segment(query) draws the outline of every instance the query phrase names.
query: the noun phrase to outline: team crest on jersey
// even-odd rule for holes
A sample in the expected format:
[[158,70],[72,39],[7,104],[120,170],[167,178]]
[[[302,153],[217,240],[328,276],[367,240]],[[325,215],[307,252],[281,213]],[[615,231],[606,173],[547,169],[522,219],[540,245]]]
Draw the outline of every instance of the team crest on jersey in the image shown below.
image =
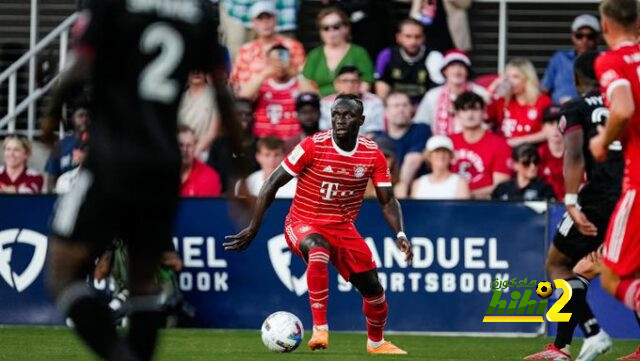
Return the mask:
[[401,69],[395,68],[392,71],[392,78],[396,79],[400,79],[402,76],[402,74]]
[[301,233],[305,233],[309,231],[310,229],[310,227],[306,225],[301,226],[298,230]]
[[355,167],[354,172],[354,176],[357,178],[361,178],[363,177],[365,173],[365,169],[363,166],[359,165]]
[[529,119],[533,121],[534,120],[536,119],[538,115],[538,111],[535,109],[530,109],[527,115]]
[[565,116],[563,114],[563,117],[562,115],[558,124],[558,127],[561,133],[564,133],[566,129],[567,124],[567,120]]

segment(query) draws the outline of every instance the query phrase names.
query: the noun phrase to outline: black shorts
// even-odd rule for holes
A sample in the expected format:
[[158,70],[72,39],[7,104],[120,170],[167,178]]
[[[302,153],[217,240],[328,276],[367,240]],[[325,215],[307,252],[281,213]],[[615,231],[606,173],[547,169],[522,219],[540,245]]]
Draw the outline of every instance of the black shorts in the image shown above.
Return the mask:
[[579,232],[569,214],[565,212],[562,219],[557,228],[554,238],[553,243],[558,250],[576,262],[585,256],[594,251],[603,244],[610,218],[616,205],[616,201],[607,200],[596,202],[584,202],[587,204],[581,206],[581,210],[586,216],[596,227],[598,231],[596,236],[585,236]]
[[100,254],[117,238],[121,238],[131,247],[143,249],[151,256],[157,256],[162,252],[173,248],[171,241],[175,215],[179,198],[177,186],[153,187],[153,190],[145,189],[125,189],[117,190],[94,178],[90,170],[81,170],[75,183],[70,192],[59,197],[56,203],[51,224],[52,235],[64,241],[86,245],[96,256]]

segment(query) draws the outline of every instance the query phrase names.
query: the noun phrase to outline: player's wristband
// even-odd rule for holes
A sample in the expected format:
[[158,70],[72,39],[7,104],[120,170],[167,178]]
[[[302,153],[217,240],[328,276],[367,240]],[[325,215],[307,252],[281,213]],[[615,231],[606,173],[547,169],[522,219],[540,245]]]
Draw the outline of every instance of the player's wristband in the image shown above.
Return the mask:
[[565,193],[564,202],[565,206],[575,206],[577,203],[578,199],[578,195],[575,193],[567,193],[566,195]]
[[403,238],[407,238],[406,234],[402,231],[401,231],[397,233],[396,239],[403,237]]

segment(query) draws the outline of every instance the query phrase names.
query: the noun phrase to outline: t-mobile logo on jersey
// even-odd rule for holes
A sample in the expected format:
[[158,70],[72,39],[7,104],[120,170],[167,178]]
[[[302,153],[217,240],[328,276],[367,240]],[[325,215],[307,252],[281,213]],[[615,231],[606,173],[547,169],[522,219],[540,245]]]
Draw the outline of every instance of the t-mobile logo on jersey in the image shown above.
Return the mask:
[[323,181],[321,186],[320,189],[320,193],[324,195],[322,198],[326,200],[332,200],[332,196],[336,196],[338,192],[339,184],[340,183],[329,182]]

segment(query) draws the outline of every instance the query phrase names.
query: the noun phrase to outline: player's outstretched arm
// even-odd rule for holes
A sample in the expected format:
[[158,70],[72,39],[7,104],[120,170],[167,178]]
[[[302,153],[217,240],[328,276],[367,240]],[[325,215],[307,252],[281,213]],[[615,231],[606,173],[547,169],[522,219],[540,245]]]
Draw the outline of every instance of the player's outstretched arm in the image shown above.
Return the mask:
[[279,166],[268,179],[262,187],[259,193],[251,220],[248,226],[237,234],[224,237],[231,241],[223,244],[225,250],[242,251],[248,247],[257,234],[264,214],[274,199],[278,189],[290,181],[293,177],[280,166]]
[[54,132],[58,129],[63,103],[73,95],[78,93],[88,81],[92,65],[92,61],[86,57],[72,56],[68,68],[60,74],[60,78],[55,86],[44,116],[41,124],[42,136],[42,140],[47,144],[52,144],[54,139]]
[[577,194],[582,181],[584,179],[585,165],[585,161],[583,151],[583,139],[584,133],[582,128],[577,128],[569,132],[564,135],[565,150],[563,160],[563,165],[565,188],[565,200],[567,212],[573,220],[579,232],[587,236],[597,236],[597,228],[577,206]]
[[406,254],[406,260],[409,264],[412,260],[413,256],[412,248],[410,242],[404,233],[403,217],[401,207],[393,192],[393,187],[389,186],[385,186],[381,187],[375,187],[376,191],[377,197],[382,207],[382,211],[385,219],[397,235],[396,240],[396,244],[401,251]]
[[599,125],[598,130],[599,134],[590,140],[590,150],[596,160],[601,162],[605,160],[608,152],[608,148],[611,143],[618,138],[635,112],[635,106],[633,97],[630,86],[623,85],[615,88],[611,93],[609,109],[610,113],[604,128]]

